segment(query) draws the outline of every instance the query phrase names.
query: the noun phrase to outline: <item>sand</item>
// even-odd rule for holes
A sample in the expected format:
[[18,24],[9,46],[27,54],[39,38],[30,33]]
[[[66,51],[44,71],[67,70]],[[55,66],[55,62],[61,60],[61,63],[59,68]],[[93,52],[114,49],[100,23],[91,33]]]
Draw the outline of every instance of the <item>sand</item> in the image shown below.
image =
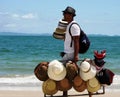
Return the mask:
[[[44,97],[44,95],[42,91],[41,91],[35,90],[37,91],[33,90],[35,91],[31,90],[24,90],[26,91],[20,90],[0,90],[0,97]],[[120,97],[120,91],[106,91],[105,94],[95,95],[91,96],[94,97]],[[87,95],[83,95],[81,94],[85,94],[88,92],[84,91],[86,92],[81,92],[77,94],[77,96],[67,96],[70,97],[90,97]],[[69,95],[75,95],[75,91],[69,91]],[[58,96],[56,95],[62,95],[62,92],[59,92],[54,95]],[[81,96],[78,96],[79,94]],[[51,96],[46,96],[49,97]]]

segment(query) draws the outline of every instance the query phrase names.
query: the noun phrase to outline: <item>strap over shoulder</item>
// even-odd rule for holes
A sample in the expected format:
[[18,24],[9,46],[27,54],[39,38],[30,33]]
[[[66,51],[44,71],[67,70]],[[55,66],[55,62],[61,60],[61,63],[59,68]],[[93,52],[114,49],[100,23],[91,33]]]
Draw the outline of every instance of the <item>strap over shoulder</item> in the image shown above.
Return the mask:
[[75,22],[71,23],[71,24],[69,28],[69,33],[71,37],[71,40],[70,47],[72,47],[72,43],[73,39],[71,32],[71,28],[73,24],[75,24],[79,26],[80,30],[81,33],[81,29],[79,24]]

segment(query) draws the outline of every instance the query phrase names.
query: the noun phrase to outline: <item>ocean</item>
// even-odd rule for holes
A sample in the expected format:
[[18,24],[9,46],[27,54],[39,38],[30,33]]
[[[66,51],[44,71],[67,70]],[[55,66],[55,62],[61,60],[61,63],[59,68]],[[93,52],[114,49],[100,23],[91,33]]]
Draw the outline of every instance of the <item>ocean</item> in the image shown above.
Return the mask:
[[[61,58],[59,54],[59,53],[63,51],[63,40],[58,40],[54,38],[51,36],[13,36],[15,35],[11,36],[10,35],[6,36],[0,36],[0,90],[22,90],[20,89],[29,90],[39,90],[41,89],[42,81],[38,80],[35,76],[34,73],[34,69],[39,63],[43,61],[47,61],[49,62],[55,59],[60,60]],[[106,50],[105,64],[105,68],[107,68],[113,71],[115,74],[112,85],[108,86],[108,89],[112,89],[119,90],[120,88],[120,48],[119,50],[120,42],[120,36],[103,36],[95,35],[91,35],[89,36],[91,43],[91,45],[87,53],[83,54],[80,54],[80,59],[89,58],[94,59],[94,50],[99,50],[97,51]]]

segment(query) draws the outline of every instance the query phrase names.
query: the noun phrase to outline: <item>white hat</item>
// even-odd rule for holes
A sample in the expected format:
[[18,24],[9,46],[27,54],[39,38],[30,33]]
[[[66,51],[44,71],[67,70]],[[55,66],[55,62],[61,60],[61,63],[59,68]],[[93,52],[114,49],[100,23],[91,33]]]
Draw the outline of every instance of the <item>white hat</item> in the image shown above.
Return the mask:
[[97,72],[95,67],[91,65],[86,61],[83,61],[80,66],[80,75],[83,80],[86,81],[94,77],[95,77],[96,73]]
[[48,65],[48,74],[49,78],[55,80],[55,81],[59,81],[65,78],[66,74],[66,69],[62,63],[57,60],[55,60],[51,61]]

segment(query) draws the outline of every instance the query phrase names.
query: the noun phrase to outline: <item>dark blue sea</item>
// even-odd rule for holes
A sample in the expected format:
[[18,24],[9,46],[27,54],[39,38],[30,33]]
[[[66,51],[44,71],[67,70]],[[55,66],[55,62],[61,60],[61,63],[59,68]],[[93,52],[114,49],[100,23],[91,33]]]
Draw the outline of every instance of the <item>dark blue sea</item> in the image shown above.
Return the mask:
[[[61,58],[59,55],[60,52],[63,51],[63,42],[62,40],[58,40],[54,38],[51,36],[16,36],[12,35],[14,36],[0,36],[0,89],[17,89],[21,88],[24,89],[32,87],[32,89],[40,88],[38,87],[41,86],[41,82],[34,76],[34,69],[37,65],[39,63],[43,61],[49,61],[49,62],[55,59],[56,59],[60,60]],[[104,60],[106,61],[105,66],[105,67],[110,69],[111,70],[115,73],[114,81],[113,86],[114,84],[113,88],[119,88],[120,86],[120,82],[119,84],[120,78],[120,36],[107,36],[91,35],[89,36],[91,43],[91,45],[87,53],[83,54],[80,55],[80,59],[89,58],[94,59],[94,50],[99,50],[97,51],[106,50],[106,56]]]

